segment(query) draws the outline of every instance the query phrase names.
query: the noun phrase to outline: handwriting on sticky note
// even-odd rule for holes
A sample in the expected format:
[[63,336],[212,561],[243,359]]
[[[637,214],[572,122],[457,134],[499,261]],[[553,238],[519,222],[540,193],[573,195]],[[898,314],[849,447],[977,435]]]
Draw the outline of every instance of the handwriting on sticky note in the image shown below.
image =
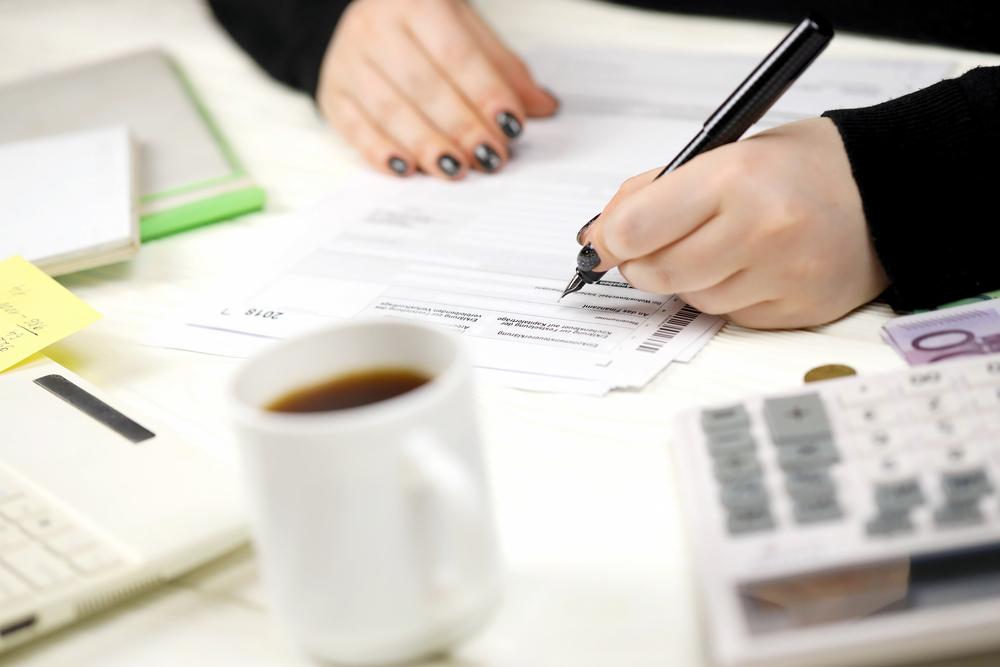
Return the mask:
[[99,319],[100,315],[88,305],[47,275],[25,260],[15,256],[0,262],[0,373],[38,351]]

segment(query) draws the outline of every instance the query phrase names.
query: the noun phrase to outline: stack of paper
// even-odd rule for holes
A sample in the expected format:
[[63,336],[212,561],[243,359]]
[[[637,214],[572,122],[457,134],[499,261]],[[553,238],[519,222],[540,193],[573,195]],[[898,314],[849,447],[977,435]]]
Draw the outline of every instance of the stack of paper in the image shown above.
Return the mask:
[[[575,267],[577,229],[604,206],[624,178],[667,162],[701,127],[678,110],[682,104],[706,100],[700,64],[710,70],[714,100],[721,100],[753,64],[748,60],[717,60],[613,53],[602,60],[592,52],[552,51],[537,59],[538,76],[566,95],[558,118],[532,123],[514,149],[517,158],[497,176],[474,175],[463,183],[446,183],[425,178],[401,180],[368,176],[306,213],[312,220],[312,233],[302,241],[293,260],[263,279],[243,277],[246,288],[215,300],[189,318],[169,345],[224,354],[248,354],[263,342],[329,323],[364,317],[410,318],[450,328],[465,337],[482,372],[510,385],[540,390],[601,393],[613,388],[642,386],[672,362],[690,360],[723,324],[719,318],[701,314],[674,297],[635,291],[613,270],[599,283],[558,301]],[[829,102],[873,103],[939,76],[944,66],[898,67],[891,63],[873,67],[870,63],[819,71],[788,113],[790,117],[823,111]],[[880,78],[886,85],[867,88],[850,83],[854,74],[866,82]],[[734,74],[730,83],[717,71],[723,66]]]

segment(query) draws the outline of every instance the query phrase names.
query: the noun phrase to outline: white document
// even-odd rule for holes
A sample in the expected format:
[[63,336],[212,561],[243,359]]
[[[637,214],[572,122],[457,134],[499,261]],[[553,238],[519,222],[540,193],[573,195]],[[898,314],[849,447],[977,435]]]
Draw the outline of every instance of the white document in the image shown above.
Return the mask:
[[[602,208],[624,178],[665,163],[695,134],[712,108],[701,113],[699,122],[675,116],[684,100],[708,98],[699,90],[711,87],[720,102],[738,81],[707,81],[686,55],[665,86],[656,81],[664,68],[659,56],[609,54],[606,62],[590,51],[550,51],[535,66],[557,91],[570,91],[557,118],[531,122],[514,149],[516,158],[498,176],[473,175],[462,183],[367,176],[310,211],[313,232],[303,242],[300,254],[278,272],[190,317],[180,346],[214,352],[249,353],[261,342],[337,321],[384,316],[415,319],[451,328],[469,340],[476,365],[492,379],[530,389],[601,393],[613,387],[642,387],[673,360],[689,361],[721,326],[721,319],[701,314],[674,297],[651,294],[630,288],[615,270],[602,281],[560,301],[558,297],[573,274],[578,228]],[[921,86],[939,75],[942,65],[925,68],[883,66],[884,85],[852,98],[859,103],[874,103],[901,91],[900,85]],[[844,89],[854,91],[846,79],[855,74],[872,79],[870,62],[837,69]],[[800,104],[795,111],[804,115],[824,110],[824,99],[841,96],[815,94],[810,98],[815,110]]]
[[51,275],[59,275],[127,259],[138,250],[139,239],[132,141],[126,127],[111,128],[0,144],[0,200],[3,211],[0,240],[0,259],[19,254]]

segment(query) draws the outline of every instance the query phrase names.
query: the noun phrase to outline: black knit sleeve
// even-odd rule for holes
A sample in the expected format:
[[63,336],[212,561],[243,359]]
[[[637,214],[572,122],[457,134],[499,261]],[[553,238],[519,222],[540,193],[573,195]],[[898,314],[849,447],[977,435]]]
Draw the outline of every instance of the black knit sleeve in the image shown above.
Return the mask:
[[239,45],[263,68],[273,77],[295,88],[315,96],[318,85],[320,67],[328,44],[339,19],[351,0],[208,0],[216,18]]
[[843,140],[859,190],[874,246],[892,284],[885,297],[898,311],[925,308],[1000,288],[1000,215],[997,208],[1000,177],[1000,67],[977,68],[962,76],[873,107],[825,112],[836,125]]

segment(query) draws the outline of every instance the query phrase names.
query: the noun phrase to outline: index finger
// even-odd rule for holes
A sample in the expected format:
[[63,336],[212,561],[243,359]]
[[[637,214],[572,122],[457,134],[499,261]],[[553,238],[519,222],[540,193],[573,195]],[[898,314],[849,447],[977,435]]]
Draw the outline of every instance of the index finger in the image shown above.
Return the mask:
[[625,261],[644,256],[683,239],[718,214],[720,198],[715,178],[709,178],[711,153],[698,157],[679,168],[620,198],[600,216],[587,235],[589,262],[600,261],[587,270],[605,271]]

